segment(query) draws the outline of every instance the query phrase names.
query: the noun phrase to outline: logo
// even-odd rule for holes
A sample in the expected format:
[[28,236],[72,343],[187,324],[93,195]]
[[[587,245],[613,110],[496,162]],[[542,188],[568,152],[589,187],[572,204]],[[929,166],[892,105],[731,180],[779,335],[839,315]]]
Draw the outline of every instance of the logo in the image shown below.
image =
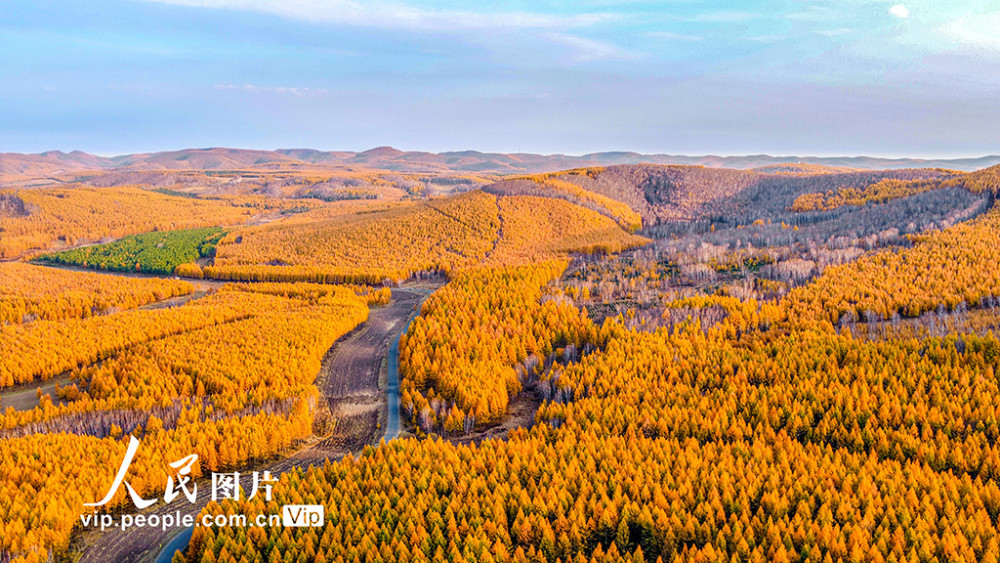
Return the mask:
[[286,527],[318,527],[323,526],[325,519],[324,505],[284,505],[282,509],[282,524]]
[[[205,512],[197,516],[198,484],[195,479],[198,454],[191,454],[165,466],[169,467],[162,500],[167,506],[179,497],[188,501],[172,513],[133,514],[125,513],[116,518],[111,513],[100,513],[97,508],[110,504],[123,486],[137,509],[141,510],[153,506],[160,499],[141,497],[142,491],[133,487],[127,480],[130,466],[141,444],[137,438],[131,436],[126,453],[104,497],[100,500],[83,504],[94,509],[92,513],[80,515],[84,527],[117,528],[124,530],[136,527],[158,527],[165,531],[175,526],[192,527],[322,527],[325,523],[325,507],[321,505],[283,505],[280,513],[261,513],[254,515],[228,512],[220,513]],[[248,473],[211,473],[211,501],[254,499],[260,493],[267,502],[272,501],[272,486],[279,481],[269,471]],[[250,486],[248,494],[244,492],[244,486]]]
[[[192,469],[198,458],[197,454],[192,454],[167,465],[177,473],[167,477],[163,501],[168,504],[183,493],[189,503],[195,503],[197,496],[197,484],[193,478]],[[125,479],[133,459],[139,448],[140,441],[132,435],[124,458],[104,498],[98,501],[83,504],[88,507],[97,507],[106,505],[113,499],[120,487],[124,485],[135,507],[140,510],[156,504],[157,499],[144,499]],[[211,497],[213,501],[230,500],[240,500],[242,491],[239,472],[225,473],[211,473]],[[251,477],[251,492],[246,496],[246,500],[254,499],[259,492],[263,492],[266,501],[271,501],[272,487],[279,480],[268,471],[260,472],[255,471],[246,477]]]

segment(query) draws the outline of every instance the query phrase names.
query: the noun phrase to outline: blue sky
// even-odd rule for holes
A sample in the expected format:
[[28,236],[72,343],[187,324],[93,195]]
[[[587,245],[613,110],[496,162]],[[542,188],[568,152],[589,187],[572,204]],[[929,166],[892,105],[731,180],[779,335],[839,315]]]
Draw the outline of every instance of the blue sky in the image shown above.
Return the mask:
[[925,156],[969,156],[1000,152],[1000,0],[947,2],[920,0],[629,1],[619,0],[456,2],[321,0],[0,0],[0,153],[79,149],[104,154],[215,146],[360,150],[383,144],[409,150],[464,150],[581,153],[606,150],[673,153]]

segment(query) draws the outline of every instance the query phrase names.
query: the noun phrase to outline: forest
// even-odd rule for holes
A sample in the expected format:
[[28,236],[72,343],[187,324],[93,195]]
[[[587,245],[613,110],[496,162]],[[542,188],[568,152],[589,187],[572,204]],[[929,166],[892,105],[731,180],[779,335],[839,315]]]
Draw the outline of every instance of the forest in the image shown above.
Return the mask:
[[[995,202],[1000,167],[968,173],[937,169],[863,171],[792,166],[750,171],[675,166],[629,165],[502,178],[493,185],[440,197],[414,190],[410,199],[336,201],[314,193],[246,194],[225,200],[172,196],[139,188],[78,188],[87,205],[137,192],[137,208],[149,197],[221,214],[199,224],[153,225],[167,217],[148,210],[122,224],[57,222],[63,202],[17,193],[22,206],[1,220],[45,224],[30,247],[83,265],[142,270],[144,251],[163,258],[159,277],[125,277],[8,260],[0,265],[0,392],[52,385],[27,407],[0,393],[0,561],[31,563],[80,556],[82,503],[97,498],[131,435],[144,439],[129,482],[148,497],[163,492],[165,461],[197,452],[196,476],[302,458],[307,462],[284,467],[272,498],[206,503],[203,514],[277,514],[287,504],[323,504],[327,518],[322,528],[198,527],[174,563],[317,562],[699,562],[1000,561],[1000,293],[1000,210]],[[329,397],[330,359],[350,352],[351,338],[403,296],[402,290],[424,296],[397,326],[400,436],[369,435],[365,447],[311,457],[326,442],[345,441],[353,418]],[[107,245],[65,249],[68,239],[94,241],[113,236]],[[123,491],[109,510],[129,510]]]
[[0,266],[0,325],[25,324],[38,320],[56,321],[71,318],[85,318],[138,307],[173,297],[189,294],[195,289],[185,281],[147,278],[116,279],[79,272],[59,271],[18,262],[2,262]]
[[178,266],[214,256],[217,244],[224,234],[220,227],[156,232],[128,236],[111,243],[89,246],[53,254],[43,254],[38,260],[51,263],[122,272],[136,272],[168,275],[174,273]]
[[241,224],[258,216],[291,207],[288,202],[256,196],[228,196],[216,198],[191,198],[165,194],[133,186],[120,186],[99,189],[88,185],[68,188],[30,189],[21,190],[0,189],[0,197],[10,201],[16,213],[0,213],[0,259],[20,258],[63,247],[74,247],[156,230],[172,230]]

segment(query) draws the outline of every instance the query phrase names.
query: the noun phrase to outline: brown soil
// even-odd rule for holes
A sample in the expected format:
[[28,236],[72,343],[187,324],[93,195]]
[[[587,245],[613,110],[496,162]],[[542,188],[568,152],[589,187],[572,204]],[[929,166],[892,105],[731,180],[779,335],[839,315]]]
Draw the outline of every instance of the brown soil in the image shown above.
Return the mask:
[[449,441],[455,444],[478,444],[487,439],[506,439],[510,431],[521,427],[529,429],[534,425],[534,418],[535,414],[543,402],[541,394],[533,385],[525,388],[522,392],[510,400],[508,408],[508,415],[501,423],[476,430],[468,435],[444,437]]
[[43,382],[39,381],[30,382],[11,387],[4,388],[0,396],[0,410],[5,411],[9,407],[13,407],[17,411],[24,411],[33,409],[40,404],[37,390],[41,389],[41,395],[49,394],[55,405],[63,403],[56,395],[55,389],[56,385],[65,385],[70,383],[70,377],[67,373]]

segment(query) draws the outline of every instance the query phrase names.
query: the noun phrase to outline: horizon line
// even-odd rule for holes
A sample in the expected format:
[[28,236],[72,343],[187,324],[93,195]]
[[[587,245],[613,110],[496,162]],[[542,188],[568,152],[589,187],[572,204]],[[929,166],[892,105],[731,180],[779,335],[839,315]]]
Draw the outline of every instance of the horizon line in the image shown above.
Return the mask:
[[412,150],[400,149],[390,145],[380,145],[361,150],[349,149],[319,149],[311,147],[294,147],[256,148],[218,145],[206,147],[187,147],[175,149],[163,149],[147,151],[121,152],[116,154],[86,151],[82,149],[65,150],[56,148],[37,152],[27,152],[5,151],[0,154],[31,156],[43,156],[49,153],[57,153],[66,154],[81,153],[101,158],[112,159],[138,155],[149,155],[175,152],[225,150],[271,152],[305,150],[326,153],[349,153],[360,154],[380,149],[391,149],[404,153],[447,154],[452,153],[473,152],[482,154],[517,155],[533,155],[553,157],[584,158],[593,155],[620,153],[654,157],[679,157],[692,158],[696,157],[733,158],[765,157],[772,158],[842,158],[849,159],[866,158],[882,160],[911,160],[928,161],[941,160],[948,161],[973,160],[987,158],[1000,158],[1000,153],[983,152],[976,155],[956,156],[894,156],[867,154],[832,153],[822,154],[788,154],[761,152],[729,153],[663,152],[642,152],[634,150],[600,150],[581,153],[551,152],[536,152],[471,149],[445,150],[438,151],[428,150]]

